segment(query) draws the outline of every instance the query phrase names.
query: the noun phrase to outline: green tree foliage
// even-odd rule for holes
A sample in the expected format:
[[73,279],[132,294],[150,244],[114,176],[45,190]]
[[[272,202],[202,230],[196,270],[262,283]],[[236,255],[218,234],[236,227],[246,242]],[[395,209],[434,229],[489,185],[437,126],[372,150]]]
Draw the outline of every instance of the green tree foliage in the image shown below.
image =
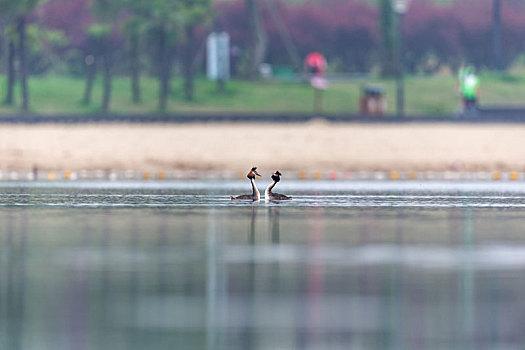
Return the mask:
[[105,113],[109,111],[111,99],[112,69],[114,58],[114,54],[112,46],[111,34],[115,18],[119,12],[118,2],[109,0],[94,0],[92,4],[92,9],[94,14],[98,21],[98,23],[91,26],[88,33],[90,39],[94,42],[94,46],[98,48],[99,53],[98,57],[102,60],[103,66],[103,93],[101,110]]
[[27,28],[28,71],[32,74],[41,74],[54,67],[56,68],[61,67],[62,53],[66,51],[70,42],[63,32],[44,28],[36,24],[32,23]]
[[[128,58],[130,70],[131,81],[132,101],[135,103],[139,103],[141,99],[140,86],[140,54],[142,47],[143,38],[150,25],[149,17],[151,2],[140,0],[100,0],[99,5],[99,11],[102,10],[99,16],[108,16],[108,14],[113,18],[124,13],[123,20],[119,29],[126,42],[126,53]],[[111,17],[107,20],[111,21]]]
[[[9,19],[10,25],[16,28],[17,38],[11,38],[8,47],[9,52],[8,55],[8,83],[6,101],[8,104],[13,102],[13,91],[15,82],[14,61],[18,55],[21,89],[21,107],[24,111],[29,109],[29,94],[27,81],[28,77],[27,56],[27,24],[29,15],[37,5],[46,0],[0,0],[0,13]],[[18,45],[17,50],[15,39]],[[16,50],[16,52],[11,52]]]
[[196,63],[196,56],[198,49],[196,44],[195,31],[198,24],[200,26],[209,24],[210,17],[210,0],[182,0],[180,10],[181,16],[180,23],[182,35],[181,40],[183,44],[182,61],[181,59],[182,64],[184,84],[184,96],[186,100],[193,100],[194,90],[194,74]]
[[149,10],[146,14],[145,18],[150,24],[148,31],[149,37],[156,45],[156,61],[155,65],[159,82],[159,98],[158,107],[160,112],[165,112],[167,108],[167,103],[170,90],[170,86],[172,62],[172,47],[175,42],[177,33],[177,25],[179,17],[178,9],[180,5],[180,1],[161,0],[153,0],[150,4]]
[[141,63],[140,57],[140,53],[142,45],[142,41],[145,25],[139,16],[133,13],[132,12],[125,22],[122,27],[122,31],[126,40],[127,48],[126,48],[129,55],[129,59],[131,82],[132,102],[136,104],[140,103],[141,99],[140,82]]
[[[205,22],[210,13],[211,9],[209,0],[153,0],[149,1],[137,0],[94,0],[94,13],[101,22],[113,22],[116,17],[122,14],[123,21],[120,30],[126,41],[127,53],[130,69],[132,97],[133,102],[138,103],[140,99],[140,53],[147,44],[152,60],[152,66],[158,78],[159,84],[159,98],[158,107],[161,112],[166,111],[168,98],[170,90],[170,81],[173,56],[173,49],[178,39],[184,43],[185,50],[182,54],[186,91],[186,97],[191,98],[193,94],[193,56],[186,51],[194,51],[194,27]],[[106,53],[107,61],[109,57]]]
[[0,0],[0,13],[10,17],[16,17],[27,16],[38,4],[43,2],[45,0]]
[[155,0],[147,2],[139,0],[118,0],[123,8],[127,10],[128,18],[125,27],[124,32],[129,41],[132,72],[132,89],[135,102],[139,98],[138,78],[138,53],[140,49],[141,37],[146,36],[149,44],[154,46],[152,53],[153,63],[159,82],[159,111],[166,112],[168,97],[170,90],[170,82],[173,57],[173,47],[177,41],[183,44],[184,49],[181,56],[184,77],[185,95],[186,99],[193,99],[193,73],[195,66],[195,26],[207,23],[211,13],[211,7],[210,0]]

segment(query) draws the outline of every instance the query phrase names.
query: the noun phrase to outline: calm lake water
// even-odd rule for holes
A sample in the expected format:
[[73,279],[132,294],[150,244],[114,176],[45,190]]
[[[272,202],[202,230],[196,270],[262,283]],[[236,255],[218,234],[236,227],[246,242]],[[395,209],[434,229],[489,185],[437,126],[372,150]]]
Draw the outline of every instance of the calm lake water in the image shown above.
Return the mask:
[[295,196],[291,202],[230,202],[229,195],[249,192],[248,182],[189,182],[132,182],[0,183],[0,349],[409,349],[513,349],[525,347],[525,184],[518,182],[441,183],[433,182],[299,182],[279,184],[279,192]]

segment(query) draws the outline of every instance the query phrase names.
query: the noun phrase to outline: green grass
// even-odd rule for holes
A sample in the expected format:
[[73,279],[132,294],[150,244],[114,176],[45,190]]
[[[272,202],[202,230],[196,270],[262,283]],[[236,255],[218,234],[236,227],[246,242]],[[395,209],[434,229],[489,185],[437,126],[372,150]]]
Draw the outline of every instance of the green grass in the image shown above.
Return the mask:
[[[308,84],[285,82],[266,82],[228,81],[224,92],[219,92],[215,83],[200,78],[195,81],[195,97],[193,101],[185,101],[182,92],[182,82],[180,78],[174,78],[172,84],[172,91],[168,105],[167,113],[313,113],[313,90]],[[62,76],[48,76],[44,77],[32,77],[29,82],[30,90],[30,105],[32,113],[44,115],[59,114],[99,114],[102,95],[102,82],[100,78],[95,83],[92,103],[86,106],[81,103],[85,83],[82,79]],[[459,105],[459,99],[455,91],[455,77],[449,74],[443,74],[430,77],[407,77],[405,80],[406,114],[441,115],[451,115]],[[339,82],[331,82],[329,87],[323,94],[323,112],[333,114],[350,114],[358,112],[360,93],[363,86],[369,83],[381,84],[385,88],[388,107],[388,113],[395,113],[396,87],[395,80],[368,79]],[[482,105],[525,105],[525,67],[505,73],[486,73],[481,75],[481,96],[480,100]],[[116,77],[113,82],[110,112],[116,114],[139,114],[156,113],[158,104],[157,96],[158,84],[154,78],[143,78],[141,82],[142,102],[136,105],[131,102],[130,82],[128,78]],[[0,105],[0,115],[16,114],[20,112],[17,100],[15,106]],[[0,77],[0,86],[5,88],[5,77]]]

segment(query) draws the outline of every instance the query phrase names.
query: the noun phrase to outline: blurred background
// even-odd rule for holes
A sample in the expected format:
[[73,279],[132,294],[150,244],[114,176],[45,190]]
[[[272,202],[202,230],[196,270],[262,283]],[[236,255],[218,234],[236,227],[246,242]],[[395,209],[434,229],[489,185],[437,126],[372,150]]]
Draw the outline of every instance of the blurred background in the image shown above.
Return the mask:
[[[304,0],[151,0],[1,0],[0,5],[2,35],[0,55],[2,114],[16,114],[21,109],[43,114],[75,114],[98,113],[132,114],[165,113],[203,114],[218,113],[270,113],[359,114],[371,112],[363,109],[363,96],[380,94],[383,100],[380,114],[455,115],[461,106],[460,92],[457,86],[461,67],[470,66],[479,77],[479,104],[488,107],[519,107],[523,93],[525,36],[525,3],[520,0],[399,0]],[[321,106],[312,104],[312,88],[308,82],[312,75],[321,74],[328,84],[317,85],[323,90]],[[326,61],[321,72],[310,71],[306,58],[313,52],[321,53]]]

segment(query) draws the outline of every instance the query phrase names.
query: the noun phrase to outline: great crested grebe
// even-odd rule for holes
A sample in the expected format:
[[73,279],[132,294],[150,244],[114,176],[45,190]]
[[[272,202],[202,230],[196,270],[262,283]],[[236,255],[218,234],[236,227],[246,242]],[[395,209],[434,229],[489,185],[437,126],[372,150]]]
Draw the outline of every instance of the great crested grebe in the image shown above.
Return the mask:
[[273,193],[272,190],[275,185],[280,181],[280,177],[282,174],[278,171],[276,171],[271,177],[273,181],[273,183],[269,185],[265,191],[265,199],[270,200],[291,200],[292,198],[293,197],[289,196],[277,193]]
[[253,167],[247,175],[247,177],[250,181],[252,186],[253,191],[251,195],[249,195],[231,196],[231,200],[251,200],[256,201],[260,199],[260,194],[255,184],[255,176],[262,176],[256,171],[257,167]]

